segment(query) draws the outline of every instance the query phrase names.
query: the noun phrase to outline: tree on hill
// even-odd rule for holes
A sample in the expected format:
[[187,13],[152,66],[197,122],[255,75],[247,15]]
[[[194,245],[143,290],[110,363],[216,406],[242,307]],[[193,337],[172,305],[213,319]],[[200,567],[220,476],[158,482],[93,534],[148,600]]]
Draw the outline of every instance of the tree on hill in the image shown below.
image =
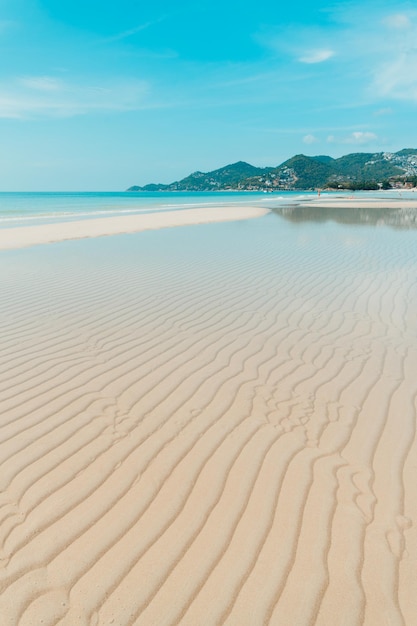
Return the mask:
[[354,191],[365,190],[378,190],[381,186],[375,181],[355,181],[348,180],[344,181],[330,181],[326,183],[325,188],[332,189],[342,189]]
[[331,163],[335,160],[331,157],[326,155],[316,155],[318,156],[309,157],[311,158],[318,161],[325,163]]
[[417,149],[403,149],[395,153],[398,156],[408,156],[417,155]]
[[383,158],[383,153],[353,153],[339,158],[334,161],[334,165],[339,175],[351,177],[357,180],[381,180],[402,172],[402,170]]
[[294,171],[297,179],[295,185],[296,188],[301,189],[310,189],[324,186],[329,178],[334,172],[332,163],[324,163],[320,161],[302,154],[298,154],[285,162],[275,171],[279,172],[286,168],[290,169]]

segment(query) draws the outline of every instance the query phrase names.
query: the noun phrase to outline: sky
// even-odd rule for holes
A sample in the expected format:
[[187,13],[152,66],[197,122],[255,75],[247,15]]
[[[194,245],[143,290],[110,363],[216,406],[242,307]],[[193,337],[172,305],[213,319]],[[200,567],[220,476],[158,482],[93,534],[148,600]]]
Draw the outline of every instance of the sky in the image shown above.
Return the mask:
[[340,156],[352,152],[396,151],[406,147],[417,147],[417,5],[413,3],[373,0],[330,2],[316,0],[248,2],[244,0],[155,0],[151,1],[119,0],[0,0],[0,191],[123,190],[132,185],[179,180],[195,170],[208,171],[242,159],[256,166],[277,166],[295,154]]

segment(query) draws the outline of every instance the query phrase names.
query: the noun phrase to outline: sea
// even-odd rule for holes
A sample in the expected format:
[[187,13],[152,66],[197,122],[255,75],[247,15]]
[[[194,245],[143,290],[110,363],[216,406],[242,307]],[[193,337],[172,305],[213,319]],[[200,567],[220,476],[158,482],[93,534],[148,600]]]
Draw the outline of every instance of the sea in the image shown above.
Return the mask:
[[247,205],[268,206],[301,199],[306,195],[298,192],[286,192],[278,194],[228,192],[223,193],[169,192],[24,192],[1,192],[0,197],[0,228],[8,228],[46,223],[50,223],[145,213],[195,208],[208,208],[221,205]]
[[[0,228],[7,228],[116,216],[194,208],[208,208],[221,205],[228,206],[259,206],[272,209],[278,207],[295,205],[309,199],[317,197],[317,192],[282,191],[274,193],[248,192],[45,192],[0,192]],[[394,191],[384,193],[384,197],[401,198],[415,198],[415,193]],[[355,197],[368,197],[375,192],[355,192]],[[333,197],[347,195],[348,191],[341,193],[332,193]]]

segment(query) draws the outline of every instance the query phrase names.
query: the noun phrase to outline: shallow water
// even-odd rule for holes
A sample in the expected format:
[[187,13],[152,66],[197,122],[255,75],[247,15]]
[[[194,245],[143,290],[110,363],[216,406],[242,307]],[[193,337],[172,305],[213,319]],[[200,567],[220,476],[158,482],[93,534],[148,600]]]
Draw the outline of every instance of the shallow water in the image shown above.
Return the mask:
[[202,207],[210,208],[211,206],[252,204],[267,206],[273,203],[279,204],[282,199],[290,200],[301,197],[300,192],[284,192],[280,194],[248,193],[230,192],[224,193],[168,192],[164,193],[150,192],[116,192],[28,193],[4,193],[0,194],[0,228],[85,219],[125,215],[156,211],[164,211]]

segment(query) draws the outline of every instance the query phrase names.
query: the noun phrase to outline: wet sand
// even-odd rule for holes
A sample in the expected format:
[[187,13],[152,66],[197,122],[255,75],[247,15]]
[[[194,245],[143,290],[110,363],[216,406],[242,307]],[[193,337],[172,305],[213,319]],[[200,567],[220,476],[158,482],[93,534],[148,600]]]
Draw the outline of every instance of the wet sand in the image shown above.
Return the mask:
[[386,198],[382,197],[358,198],[354,196],[350,196],[334,198],[331,195],[327,196],[326,195],[309,200],[308,205],[316,207],[324,207],[341,208],[352,207],[360,209],[362,208],[391,209],[417,209],[417,200],[404,199],[400,198]]
[[417,529],[416,469],[417,341],[415,331],[417,308],[416,232],[335,224],[295,224],[271,214],[256,220],[141,233],[132,237],[108,237],[2,252],[0,319],[0,626],[105,626],[287,625],[301,626],[412,626],[417,614]]

